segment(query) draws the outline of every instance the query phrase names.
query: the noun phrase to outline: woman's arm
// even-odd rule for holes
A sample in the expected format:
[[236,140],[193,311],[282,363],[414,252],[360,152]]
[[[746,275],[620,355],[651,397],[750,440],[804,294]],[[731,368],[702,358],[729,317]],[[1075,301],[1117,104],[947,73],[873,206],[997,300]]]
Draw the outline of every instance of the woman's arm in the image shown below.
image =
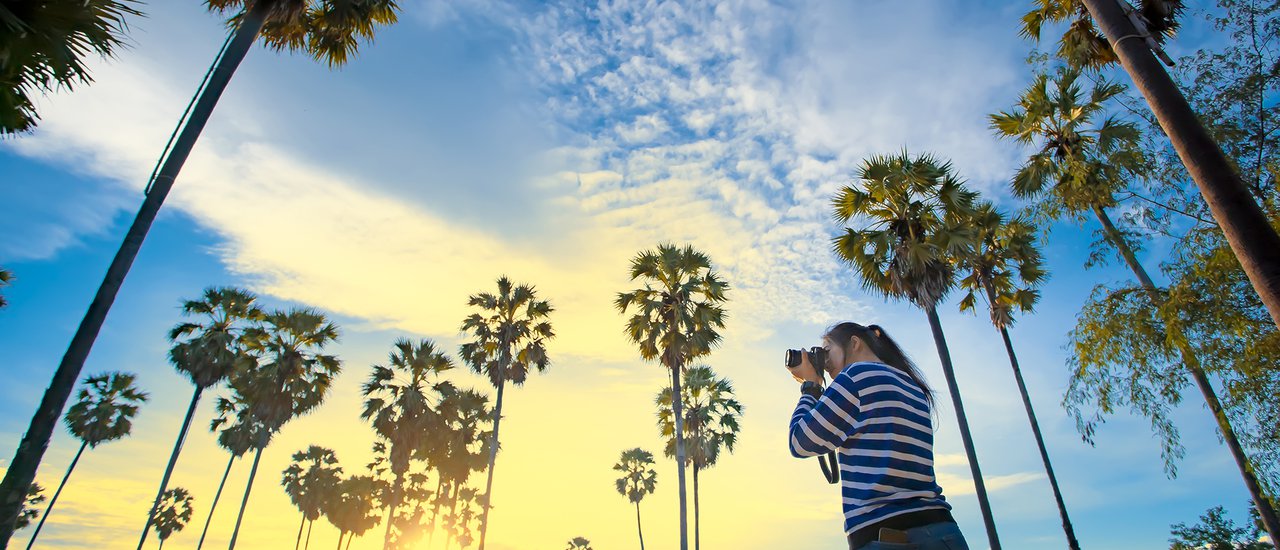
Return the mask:
[[791,455],[799,458],[817,456],[835,450],[854,433],[858,425],[860,404],[850,376],[846,373],[842,373],[833,379],[820,398],[807,395],[801,397],[792,416],[789,433]]

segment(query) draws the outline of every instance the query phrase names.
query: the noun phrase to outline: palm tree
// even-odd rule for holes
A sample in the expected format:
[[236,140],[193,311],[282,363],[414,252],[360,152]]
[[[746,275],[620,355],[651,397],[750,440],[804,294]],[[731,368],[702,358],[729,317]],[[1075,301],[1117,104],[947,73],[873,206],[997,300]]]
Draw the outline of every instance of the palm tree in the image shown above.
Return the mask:
[[959,283],[966,292],[960,303],[961,311],[974,311],[979,294],[987,302],[991,322],[1001,334],[1013,372],[1062,520],[1069,547],[1073,550],[1079,550],[1079,544],[1075,536],[1021,372],[1008,331],[1014,320],[1012,315],[1014,308],[1029,314],[1040,297],[1037,288],[1046,277],[1037,243],[1036,228],[1025,219],[1017,218],[1006,221],[1003,215],[988,201],[977,206],[972,222],[977,231],[976,247],[968,254],[958,257],[957,266],[966,274]]
[[1132,123],[1108,117],[1095,125],[1095,119],[1105,114],[1105,102],[1124,92],[1124,87],[1098,78],[1086,96],[1078,82],[1080,70],[1067,67],[1058,69],[1052,77],[1039,73],[1013,110],[991,115],[991,125],[998,135],[1037,148],[1012,180],[1013,191],[1019,198],[1040,200],[1046,215],[1079,217],[1092,213],[1102,226],[1104,239],[1117,250],[1148,296],[1151,305],[1176,337],[1170,338],[1210,409],[1260,514],[1264,525],[1273,540],[1280,540],[1280,520],[1258,483],[1251,463],[1245,454],[1220,402],[1174,312],[1162,306],[1167,299],[1137,259],[1133,248],[1106,212],[1117,204],[1115,193],[1126,186],[1129,179],[1140,177],[1144,170],[1144,161],[1138,148],[1139,132]]
[[148,400],[148,395],[135,386],[136,374],[120,372],[108,372],[86,378],[74,404],[69,409],[64,420],[70,433],[82,442],[30,539],[26,548],[32,547],[65,485],[86,447],[94,448],[103,443],[123,438],[131,434],[132,419],[138,412],[140,404]]
[[204,316],[206,322],[184,322],[177,325],[170,331],[169,338],[174,344],[169,353],[170,361],[178,371],[186,375],[195,387],[187,412],[177,438],[150,513],[139,542],[138,549],[142,549],[152,522],[179,456],[202,393],[208,388],[224,381],[235,368],[247,368],[252,359],[245,351],[240,339],[244,321],[260,321],[263,314],[253,303],[257,297],[246,290],[229,287],[211,287],[204,290],[202,299],[184,301],[182,308],[184,314]]
[[[629,292],[619,293],[614,305],[623,314],[634,307],[634,312],[627,320],[626,334],[637,345],[643,360],[657,360],[671,372],[673,394],[681,394],[680,376],[686,362],[709,353],[721,338],[717,330],[724,328],[726,293],[729,287],[712,268],[710,259],[690,245],[680,248],[670,244],[659,244],[656,249],[639,252],[631,261],[630,279],[643,281],[643,287]],[[684,439],[683,405],[678,399],[674,405],[680,531],[680,549],[687,550],[687,510],[685,484],[686,453]]]
[[[1088,10],[1084,0],[1035,0],[1034,7],[1022,19],[1020,35],[1040,42],[1043,26],[1071,21],[1059,41],[1057,55],[1075,67],[1098,69],[1119,61],[1108,39],[1098,28]],[[1185,8],[1183,0],[1143,0],[1135,13],[1143,22],[1158,45],[1175,34],[1179,26],[1179,19]]]
[[890,298],[905,299],[926,312],[955,410],[990,544],[997,550],[1000,546],[978,461],[936,307],[956,283],[952,260],[971,246],[973,235],[967,224],[975,194],[965,189],[948,162],[943,162],[929,155],[913,156],[904,151],[894,156],[874,156],[862,162],[855,184],[843,188],[833,200],[834,217],[843,224],[857,218],[867,223],[863,229],[846,228],[844,234],[833,239],[834,253],[858,272],[864,289]]
[[125,17],[142,15],[132,7],[138,2],[132,0],[46,0],[41,2],[7,3],[0,5],[0,59],[5,60],[0,66],[0,138],[34,130],[39,119],[32,96],[35,91],[46,93],[92,81],[84,60],[91,52],[108,58],[123,41],[123,33],[126,28]]
[[484,550],[491,502],[493,474],[499,443],[499,431],[505,385],[509,381],[518,387],[522,386],[531,367],[543,373],[549,365],[545,344],[555,336],[552,327],[547,319],[554,309],[548,300],[539,300],[535,288],[530,285],[515,285],[504,275],[497,280],[498,294],[482,293],[469,296],[468,305],[481,310],[466,317],[460,330],[474,339],[460,346],[460,357],[475,373],[486,375],[497,390],[486,483],[484,494],[490,497],[485,499],[481,519],[479,550]]
[[218,444],[228,451],[230,456],[214,498],[197,546],[197,550],[201,548],[206,537],[210,523],[224,489],[227,478],[234,461],[252,449],[262,430],[260,424],[250,422],[246,423],[229,424],[233,418],[246,418],[241,410],[247,408],[247,403],[236,401],[234,395],[230,398],[219,398],[216,402],[216,410],[219,416],[211,423],[211,431],[217,431],[223,424],[228,427],[220,431],[217,437]]
[[401,496],[403,479],[415,454],[439,437],[440,420],[437,409],[443,397],[454,391],[452,383],[439,379],[442,373],[455,367],[452,362],[431,340],[424,339],[415,344],[406,337],[397,340],[389,357],[389,366],[374,365],[369,381],[364,384],[362,394],[366,399],[361,418],[370,421],[379,437],[387,442],[386,450],[393,479],[391,498],[387,504],[387,524],[383,547],[390,546],[392,521]]
[[379,484],[371,475],[345,477],[331,489],[330,497],[322,500],[322,510],[327,520],[341,532],[338,541],[338,550],[342,549],[343,538],[350,534],[348,546],[351,540],[377,525],[381,519],[375,499]]
[[47,499],[43,494],[44,488],[38,483],[32,483],[29,488],[24,504],[16,525],[15,530],[19,530],[28,526],[35,518],[39,516],[39,506]]
[[[338,461],[334,451],[311,444],[305,451],[296,452],[292,457],[293,462],[283,471],[282,483],[293,504],[298,507],[303,516],[295,545],[295,550],[301,545],[302,527],[320,517],[326,499],[333,493],[333,489],[341,479],[342,468],[336,465]],[[307,549],[309,545],[311,529],[307,527]]]
[[209,8],[219,13],[237,12],[229,21],[234,28],[225,48],[219,55],[190,111],[190,115],[151,181],[143,205],[125,237],[62,360],[0,484],[0,547],[7,543],[26,488],[32,481],[53,432],[57,417],[64,406],[109,310],[162,204],[215,105],[238,65],[259,36],[268,47],[278,50],[302,51],[332,67],[343,65],[355,54],[361,39],[371,39],[377,26],[395,23],[398,8],[395,0],[332,1],[326,0],[205,0]]
[[308,412],[322,403],[334,377],[341,371],[341,361],[335,356],[321,353],[326,345],[338,339],[338,329],[320,312],[307,308],[296,308],[286,311],[276,311],[265,315],[261,326],[248,329],[243,336],[248,348],[257,355],[257,366],[235,374],[229,381],[237,400],[246,406],[236,412],[236,424],[230,429],[251,429],[256,432],[253,444],[255,456],[229,547],[233,550],[263,450],[269,444],[271,436],[290,420]]
[[656,471],[652,468],[654,461],[652,453],[638,448],[633,448],[622,452],[618,463],[614,464],[613,469],[622,473],[622,477],[616,480],[616,490],[636,506],[637,526],[641,550],[644,546],[639,504],[645,495],[654,493],[656,486]]
[[568,541],[567,550],[592,550],[589,539],[579,536]]
[[[701,365],[687,369],[682,391],[684,414],[684,431],[687,435],[686,447],[691,449],[689,457],[692,464],[695,526],[695,550],[700,549],[699,471],[717,464],[721,447],[732,453],[739,430],[738,419],[742,413],[742,405],[735,399],[731,383],[728,379],[717,378],[709,366]],[[676,449],[674,416],[671,390],[665,387],[656,398],[661,436],[666,440],[665,456],[674,458]]]
[[[0,290],[7,286],[11,285],[13,278],[12,272],[11,271],[0,268]],[[0,309],[5,307],[9,304],[2,294],[0,294]],[[0,8],[1,10],[5,8]]]
[[430,448],[435,455],[428,459],[438,473],[438,482],[433,501],[431,521],[432,528],[428,547],[434,539],[440,507],[449,502],[457,487],[466,484],[472,471],[482,471],[487,466],[492,432],[493,411],[489,408],[487,395],[474,390],[468,389],[448,393],[439,406],[443,434],[445,439],[442,445]]
[[192,502],[194,498],[185,490],[179,486],[167,491],[163,495],[160,506],[153,510],[154,517],[152,522],[155,526],[160,543],[159,548],[163,548],[164,542],[174,533],[182,530],[190,520],[193,514]]

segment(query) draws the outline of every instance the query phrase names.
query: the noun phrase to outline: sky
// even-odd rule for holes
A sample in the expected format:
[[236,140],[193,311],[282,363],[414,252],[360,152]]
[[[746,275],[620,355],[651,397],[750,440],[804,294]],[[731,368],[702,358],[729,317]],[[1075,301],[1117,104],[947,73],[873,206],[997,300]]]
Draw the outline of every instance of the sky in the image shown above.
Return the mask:
[[[662,450],[652,400],[669,377],[628,343],[612,298],[629,288],[628,259],[661,242],[688,243],[707,253],[731,287],[722,345],[703,361],[732,381],[745,410],[736,451],[701,475],[701,539],[708,548],[845,548],[838,491],[824,483],[814,461],[793,459],[786,448],[787,421],[799,395],[780,363],[785,349],[818,345],[824,328],[841,319],[880,324],[903,345],[938,390],[946,386],[923,313],[864,292],[852,271],[832,257],[829,201],[867,156],[909,150],[948,157],[970,186],[1010,210],[1018,208],[1006,184],[1025,152],[992,136],[985,115],[1010,106],[1031,75],[1024,61],[1032,46],[1016,34],[1022,3],[911,1],[553,2],[405,0],[399,24],[381,30],[348,66],[334,71],[303,56],[254,47],[229,85],[133,266],[83,371],[134,371],[150,396],[128,438],[86,452],[40,536],[42,547],[132,548],[188,404],[191,388],[167,363],[167,330],[182,319],[178,306],[213,284],[248,287],[271,309],[308,304],[324,311],[340,326],[343,369],[323,407],[288,424],[264,454],[240,536],[241,548],[286,548],[301,519],[277,482],[292,453],[313,444],[333,448],[349,474],[363,470],[375,435],[360,419],[360,385],[400,337],[425,338],[456,351],[468,295],[493,289],[499,275],[532,285],[556,307],[550,369],[506,393],[488,542],[494,550],[562,547],[577,535],[601,549],[638,547],[633,507],[614,490],[612,465],[628,447]],[[0,262],[16,276],[0,319],[0,468],[5,467],[140,201],[147,174],[226,34],[223,22],[196,2],[153,2],[129,23],[129,44],[116,59],[91,63],[95,82],[39,99],[40,128],[0,144]],[[1187,450],[1176,480],[1165,477],[1148,422],[1120,412],[1087,445],[1060,404],[1068,379],[1066,334],[1093,285],[1126,278],[1118,264],[1084,271],[1094,226],[1059,225],[1044,246],[1051,275],[1035,315],[1021,319],[1011,333],[1081,547],[1096,549],[1167,548],[1170,524],[1191,521],[1216,504],[1243,522],[1248,496],[1205,408],[1191,395],[1175,413]],[[958,313],[955,295],[940,312],[1002,542],[1006,548],[1065,547],[1059,517],[1000,341],[985,317]],[[228,457],[207,430],[215,390],[205,398],[171,483],[194,493],[197,520],[168,544],[193,548]],[[939,481],[972,548],[987,543],[949,397],[939,390],[935,450]],[[678,522],[675,463],[658,462],[658,490],[640,504],[647,547],[677,548]],[[211,548],[227,543],[249,467],[236,462],[209,532]],[[54,487],[79,445],[60,427],[36,479]],[[1170,53],[1187,54],[1212,37],[1191,20]],[[312,542],[331,545],[338,531],[319,520]],[[459,385],[484,388],[484,380],[458,369],[449,375]],[[1158,241],[1141,258],[1153,272],[1161,259]],[[379,548],[377,529],[351,547]]]

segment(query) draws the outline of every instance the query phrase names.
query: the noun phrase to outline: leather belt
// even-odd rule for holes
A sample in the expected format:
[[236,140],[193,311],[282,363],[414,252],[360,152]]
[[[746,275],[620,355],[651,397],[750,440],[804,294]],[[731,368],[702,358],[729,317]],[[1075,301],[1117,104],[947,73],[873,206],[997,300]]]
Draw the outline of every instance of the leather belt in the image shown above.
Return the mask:
[[861,528],[848,536],[851,548],[857,549],[878,539],[880,529],[885,528],[899,530],[905,530],[930,524],[948,522],[954,523],[955,521],[949,510],[942,509],[928,509],[894,516]]

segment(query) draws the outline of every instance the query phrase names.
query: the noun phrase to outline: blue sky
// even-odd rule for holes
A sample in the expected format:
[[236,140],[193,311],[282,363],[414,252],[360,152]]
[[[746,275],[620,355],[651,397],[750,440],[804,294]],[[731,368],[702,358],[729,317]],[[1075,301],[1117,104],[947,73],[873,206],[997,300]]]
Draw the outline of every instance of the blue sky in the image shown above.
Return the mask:
[[[510,395],[495,489],[493,548],[549,547],[581,534],[603,549],[635,544],[632,510],[613,490],[609,467],[624,447],[659,448],[650,403],[664,376],[626,344],[610,298],[627,287],[626,259],[660,241],[690,242],[709,253],[734,288],[725,343],[707,362],[734,381],[747,410],[741,449],[703,477],[703,541],[716,546],[842,548],[838,500],[811,462],[792,460],[783,446],[795,385],[777,365],[782,349],[815,344],[824,326],[841,318],[880,323],[901,341],[940,390],[944,383],[922,313],[863,293],[853,275],[830,256],[827,201],[867,155],[907,149],[950,157],[969,183],[1007,208],[1016,207],[1004,185],[1023,152],[991,136],[985,114],[1008,107],[1030,75],[1022,61],[1031,47],[1015,35],[1022,5],[994,2],[707,2],[477,2],[404,2],[401,22],[379,34],[348,67],[333,72],[304,57],[254,49],[233,79],[129,276],[85,369],[137,371],[153,399],[140,416],[135,437],[94,450],[81,464],[41,538],[51,546],[125,548],[154,486],[190,390],[165,363],[165,330],[179,320],[177,304],[210,284],[246,285],[273,307],[307,303],[328,311],[345,330],[337,351],[347,366],[325,408],[290,425],[264,456],[265,481],[255,487],[245,544],[263,548],[291,538],[295,515],[274,480],[292,452],[314,442],[335,448],[351,470],[364,461],[373,435],[358,419],[358,385],[398,336],[428,337],[455,349],[467,294],[487,289],[501,273],[537,285],[558,307],[552,369]],[[36,134],[0,142],[0,263],[17,275],[0,318],[0,467],[6,463],[138,204],[155,158],[225,34],[221,22],[193,2],[152,2],[131,26],[131,46],[116,60],[94,64],[95,84],[42,99],[43,124]],[[1093,284],[1125,278],[1118,266],[1083,271],[1093,227],[1056,226],[1045,249],[1052,273],[1036,315],[1019,321],[1013,336],[1077,533],[1085,548],[1163,548],[1171,525],[1221,503],[1242,520],[1247,496],[1203,406],[1191,394],[1176,415],[1188,451],[1177,480],[1165,479],[1146,421],[1121,414],[1110,419],[1090,448],[1058,405],[1067,381],[1065,335]],[[960,315],[950,305],[941,312],[1003,542],[1011,549],[1062,546],[1058,519],[1001,346],[984,318]],[[950,406],[944,394],[936,421],[940,480],[973,547],[985,540]],[[196,430],[175,478],[195,492],[200,518],[226,459],[203,430]],[[674,540],[674,467],[662,463],[659,492],[644,502],[646,540]],[[39,475],[52,486],[76,446],[60,431]],[[1192,22],[1171,53],[1187,53],[1210,37]],[[1153,269],[1159,262],[1157,242],[1142,260]]]

